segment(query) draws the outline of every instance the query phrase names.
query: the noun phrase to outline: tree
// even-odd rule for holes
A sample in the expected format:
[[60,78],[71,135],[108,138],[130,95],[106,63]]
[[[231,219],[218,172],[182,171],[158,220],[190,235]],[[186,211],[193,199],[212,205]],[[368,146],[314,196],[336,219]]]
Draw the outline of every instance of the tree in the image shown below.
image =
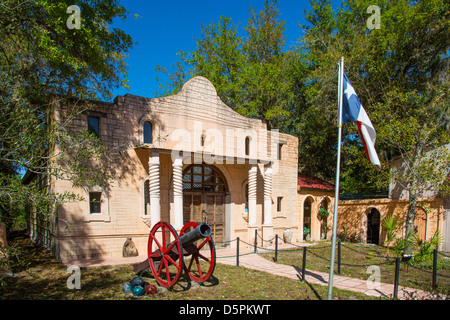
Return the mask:
[[[314,109],[333,115],[331,119],[336,119],[336,64],[341,56],[345,57],[347,73],[377,132],[377,150],[384,165],[383,170],[366,169],[361,161],[366,157],[353,136],[357,133],[354,127],[345,125],[343,156],[344,160],[343,175],[351,173],[347,169],[346,156],[350,155],[352,169],[356,174],[353,179],[361,180],[360,171],[366,172],[379,185],[386,185],[391,178],[409,190],[409,208],[406,214],[406,236],[412,232],[417,198],[422,190],[441,184],[447,177],[449,166],[449,154],[447,149],[442,147],[450,142],[449,127],[449,101],[448,58],[449,10],[449,2],[436,0],[424,2],[379,1],[381,16],[381,29],[367,29],[366,21],[369,17],[366,10],[373,2],[348,0],[336,14],[330,14],[330,1],[313,1],[312,28],[308,29],[304,38],[304,47],[312,67],[308,101]],[[400,170],[391,171],[388,161],[400,156],[404,163]],[[332,132],[324,131],[324,135],[332,137]],[[364,170],[355,170],[355,165]],[[328,125],[333,126],[331,120]]]
[[[43,190],[34,186],[23,186],[15,176],[24,169],[46,178],[50,176],[67,179],[76,179],[84,170],[81,164],[86,158],[101,156],[104,146],[97,140],[86,134],[78,136],[68,136],[63,129],[48,121],[48,115],[51,99],[59,99],[61,103],[70,99],[74,104],[74,115],[91,106],[76,101],[101,98],[110,99],[112,89],[126,84],[126,65],[123,58],[133,44],[130,36],[118,29],[110,29],[109,25],[115,17],[125,19],[126,11],[116,0],[94,1],[78,1],[78,8],[74,8],[72,1],[34,1],[6,0],[0,2],[0,37],[2,41],[0,45],[0,124],[0,205],[1,219],[12,219],[9,208],[29,201],[46,213],[48,206],[74,197],[69,194],[62,195],[52,194],[50,189]],[[55,159],[63,157],[64,152],[58,155],[51,154],[53,144],[64,143],[68,146],[78,146],[80,156],[73,158],[66,169],[51,167]],[[86,181],[95,178],[84,175]],[[73,13],[79,12],[79,18]],[[75,23],[78,18],[81,24]]]
[[264,8],[261,12],[257,13],[250,9],[250,16],[247,24],[244,28],[246,32],[245,36],[239,35],[238,26],[234,25],[229,17],[221,17],[218,23],[212,23],[208,26],[202,26],[202,36],[197,41],[196,49],[188,53],[180,50],[179,54],[181,61],[172,66],[174,72],[158,65],[157,70],[166,73],[170,80],[164,85],[160,85],[163,95],[172,94],[180,90],[184,82],[194,76],[199,75],[208,78],[214,85],[222,101],[241,114],[247,116],[261,119],[268,125],[268,129],[277,128],[285,132],[292,126],[286,126],[296,109],[292,98],[294,94],[292,88],[296,86],[295,78],[302,74],[303,70],[295,52],[285,49],[284,21],[280,21],[279,9],[275,0],[271,1],[266,0]]
[[296,132],[299,139],[299,169],[302,174],[318,176],[326,180],[333,180],[335,176],[337,131],[336,127],[337,111],[337,57],[340,51],[335,33],[337,26],[336,18],[330,0],[315,0],[310,2],[311,10],[305,13],[305,18],[308,23],[300,26],[303,30],[303,35],[299,40],[299,45],[297,49],[306,65],[307,70],[303,88],[305,100],[304,106],[299,109],[299,119],[296,126]]

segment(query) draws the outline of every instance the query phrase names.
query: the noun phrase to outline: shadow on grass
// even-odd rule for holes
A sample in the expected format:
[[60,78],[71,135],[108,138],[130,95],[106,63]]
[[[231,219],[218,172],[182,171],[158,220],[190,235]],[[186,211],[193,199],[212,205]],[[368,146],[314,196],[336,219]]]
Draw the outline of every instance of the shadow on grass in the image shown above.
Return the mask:
[[[316,274],[312,272],[305,270],[305,279],[304,283],[308,285],[311,290],[318,300],[323,300],[319,293],[317,291],[313,286],[313,285],[306,281],[306,275],[312,276],[325,284],[327,283],[322,276]],[[300,281],[302,281],[302,269],[294,265],[292,265],[297,272],[298,273],[297,276]]]

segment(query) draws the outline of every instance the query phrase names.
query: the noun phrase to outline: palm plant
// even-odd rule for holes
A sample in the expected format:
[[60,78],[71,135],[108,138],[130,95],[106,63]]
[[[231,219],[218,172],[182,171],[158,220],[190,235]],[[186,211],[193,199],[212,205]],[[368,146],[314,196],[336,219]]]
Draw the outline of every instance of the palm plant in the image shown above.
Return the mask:
[[387,253],[389,256],[389,250],[390,248],[388,244],[390,244],[395,238],[395,231],[399,224],[400,224],[400,220],[393,216],[392,215],[385,217],[383,220],[383,228],[386,232],[387,238],[386,242],[387,244]]
[[429,241],[423,240],[416,234],[414,237],[414,247],[416,247],[418,251],[415,257],[415,260],[420,261],[425,261],[430,260],[432,259],[433,249],[437,249],[442,242],[443,241],[443,237],[440,231],[438,230],[437,229],[433,236]]

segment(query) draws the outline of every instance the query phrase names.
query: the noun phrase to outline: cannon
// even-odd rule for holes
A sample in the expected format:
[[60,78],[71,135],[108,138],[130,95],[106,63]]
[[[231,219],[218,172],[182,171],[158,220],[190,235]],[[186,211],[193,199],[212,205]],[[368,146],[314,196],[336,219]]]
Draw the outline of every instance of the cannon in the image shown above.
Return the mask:
[[215,246],[211,234],[211,228],[207,223],[190,222],[183,226],[179,235],[173,227],[167,222],[161,221],[156,223],[150,231],[148,243],[148,259],[138,264],[134,264],[134,271],[139,272],[149,267],[156,281],[162,286],[169,288],[173,286],[178,280],[184,270],[191,280],[200,283],[207,281],[214,271],[216,260]]

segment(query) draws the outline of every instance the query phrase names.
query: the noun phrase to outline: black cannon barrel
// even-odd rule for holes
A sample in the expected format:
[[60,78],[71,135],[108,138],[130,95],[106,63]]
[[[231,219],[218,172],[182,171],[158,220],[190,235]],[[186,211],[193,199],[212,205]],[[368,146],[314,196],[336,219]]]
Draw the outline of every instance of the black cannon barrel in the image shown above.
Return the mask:
[[203,222],[203,223],[199,224],[195,229],[187,233],[180,237],[180,243],[182,247],[185,247],[193,243],[198,240],[205,238],[211,235],[212,231],[210,226],[207,224]]

